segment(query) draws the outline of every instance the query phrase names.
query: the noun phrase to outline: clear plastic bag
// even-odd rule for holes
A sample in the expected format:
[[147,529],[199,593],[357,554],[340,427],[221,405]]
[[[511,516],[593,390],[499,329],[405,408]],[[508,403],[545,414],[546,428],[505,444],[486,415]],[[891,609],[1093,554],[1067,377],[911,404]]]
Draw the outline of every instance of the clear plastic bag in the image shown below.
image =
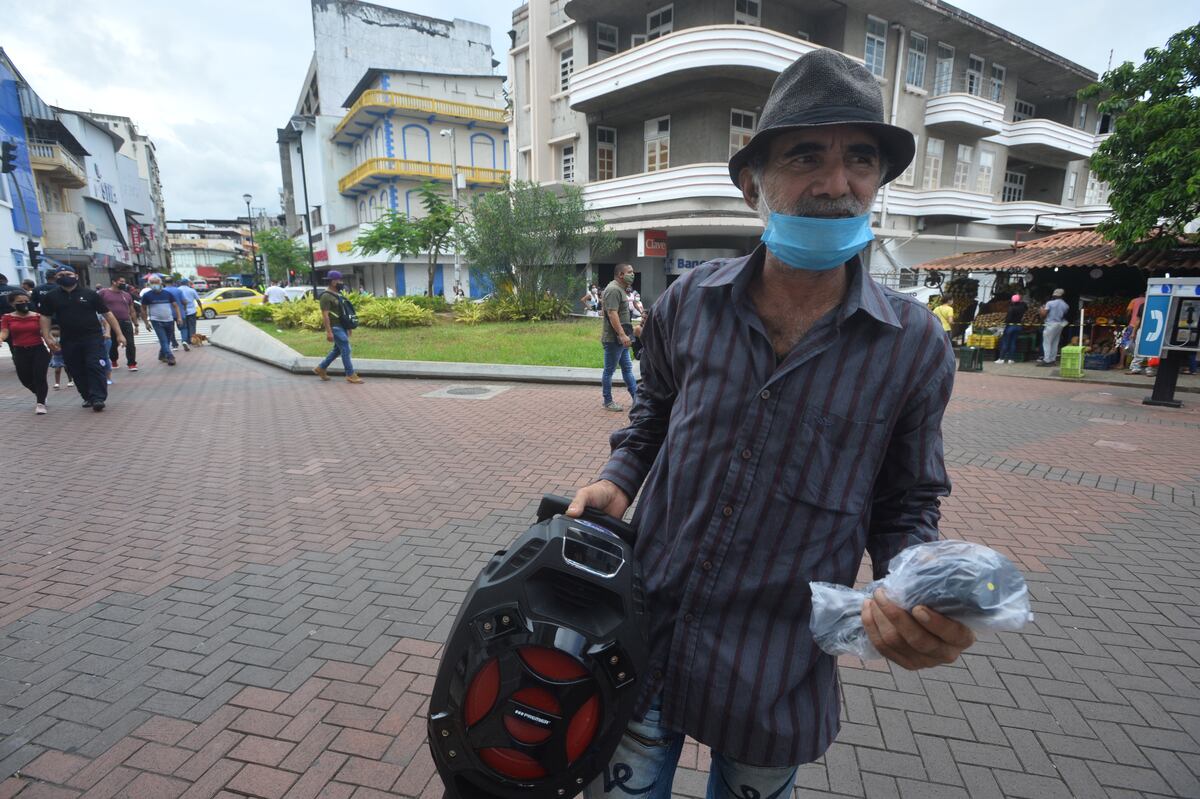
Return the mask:
[[860,589],[829,583],[811,582],[812,608],[810,626],[814,639],[822,650],[831,655],[853,654],[865,660],[882,657],[870,641],[861,621],[862,603],[881,587],[889,599],[907,610],[922,604],[977,631],[996,630],[1017,631],[1033,619],[1026,583],[1019,569],[1005,556],[985,546],[957,540],[941,540],[912,546],[903,550],[891,560],[889,575]]

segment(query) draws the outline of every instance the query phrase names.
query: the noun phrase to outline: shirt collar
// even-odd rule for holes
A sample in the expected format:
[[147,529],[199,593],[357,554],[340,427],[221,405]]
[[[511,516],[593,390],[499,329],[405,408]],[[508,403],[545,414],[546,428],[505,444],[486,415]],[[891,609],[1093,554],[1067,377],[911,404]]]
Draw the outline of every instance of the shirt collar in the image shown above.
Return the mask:
[[[884,324],[898,328],[902,327],[882,287],[870,277],[857,254],[847,264],[849,283],[841,316],[842,322],[860,310]],[[762,267],[765,259],[765,245],[759,244],[750,255],[728,261],[719,267],[701,283],[702,287],[732,286],[732,299],[737,302],[745,295],[750,283]]]

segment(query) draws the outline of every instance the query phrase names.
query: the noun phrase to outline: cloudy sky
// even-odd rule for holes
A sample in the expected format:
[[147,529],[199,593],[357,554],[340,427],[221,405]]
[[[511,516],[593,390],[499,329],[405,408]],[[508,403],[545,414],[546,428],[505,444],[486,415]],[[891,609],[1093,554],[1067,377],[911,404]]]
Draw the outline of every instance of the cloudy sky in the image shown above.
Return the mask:
[[[241,194],[254,194],[254,205],[278,214],[279,167],[274,131],[286,122],[295,104],[313,48],[309,0],[202,0],[186,3],[151,0],[0,0],[0,44],[44,100],[62,107],[130,116],[158,147],[168,217],[230,216],[243,212]],[[1171,34],[1196,22],[1195,6],[1186,0],[1090,0],[1086,3],[1039,0],[959,0],[956,5],[1100,73],[1114,50],[1112,64],[1140,60],[1145,48],[1163,45]],[[440,18],[462,18],[490,25],[498,60],[505,63],[513,0],[379,0],[379,4]]]

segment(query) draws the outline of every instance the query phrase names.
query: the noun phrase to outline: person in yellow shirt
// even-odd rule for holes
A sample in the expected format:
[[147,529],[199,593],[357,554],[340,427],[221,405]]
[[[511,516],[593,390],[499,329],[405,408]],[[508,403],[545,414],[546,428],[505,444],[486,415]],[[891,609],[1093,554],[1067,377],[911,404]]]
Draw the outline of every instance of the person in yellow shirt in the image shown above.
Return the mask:
[[944,297],[940,304],[934,309],[933,313],[939,320],[948,337],[951,333],[951,326],[954,320],[954,311],[950,303]]

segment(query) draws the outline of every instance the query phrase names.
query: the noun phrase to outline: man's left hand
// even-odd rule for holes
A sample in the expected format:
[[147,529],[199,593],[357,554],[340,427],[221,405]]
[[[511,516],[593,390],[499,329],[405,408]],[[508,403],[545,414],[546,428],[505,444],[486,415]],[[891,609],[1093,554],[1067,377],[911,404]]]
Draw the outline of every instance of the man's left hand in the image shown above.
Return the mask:
[[881,589],[863,604],[862,621],[870,640],[881,655],[908,670],[915,670],[950,664],[956,660],[962,652],[974,644],[976,635],[967,627],[923,606],[916,606],[911,614],[889,600]]
[[117,335],[116,339],[118,346],[123,347],[127,346],[127,342],[123,335]]

